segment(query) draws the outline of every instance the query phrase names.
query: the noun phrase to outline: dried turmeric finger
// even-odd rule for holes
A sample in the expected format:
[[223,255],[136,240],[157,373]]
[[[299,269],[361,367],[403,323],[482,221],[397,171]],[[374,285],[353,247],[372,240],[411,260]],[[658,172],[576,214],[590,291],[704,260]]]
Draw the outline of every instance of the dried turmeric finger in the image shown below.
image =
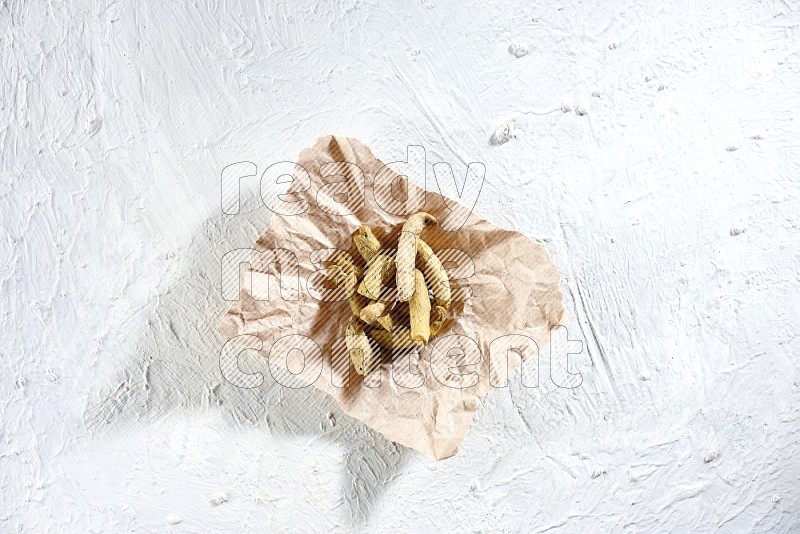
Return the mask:
[[368,372],[372,363],[372,349],[363,328],[363,325],[357,317],[353,316],[349,321],[346,328],[346,337],[345,342],[352,362],[357,373],[363,375]]
[[394,321],[390,314],[391,304],[387,301],[373,301],[363,308],[360,314],[360,318],[366,323],[371,325],[377,322],[382,327],[387,331],[391,331],[394,324]]
[[326,273],[328,277],[338,285],[341,289],[347,293],[355,289],[356,279],[355,275],[352,273],[347,273],[340,265],[332,265],[327,268]]
[[349,296],[348,301],[353,315],[359,316],[362,309],[367,304],[368,300],[354,291],[357,280],[354,273],[346,274],[339,265],[332,265],[327,268],[327,275],[332,280]]
[[358,293],[367,297],[373,300],[379,300],[381,296],[381,289],[394,272],[395,266],[394,260],[390,255],[384,254],[377,254],[373,259],[366,271],[363,279],[358,288]]
[[430,336],[430,318],[431,306],[428,291],[423,273],[419,270],[415,270],[415,284],[414,291],[409,301],[410,325],[410,335],[412,340],[416,341],[420,341],[424,344],[428,343]]
[[396,269],[396,282],[399,301],[408,301],[413,294],[415,282],[415,259],[417,251],[417,241],[421,232],[424,228],[438,224],[437,220],[431,215],[425,212],[419,212],[409,217],[403,227],[398,242],[397,256],[395,261]]
[[411,333],[409,329],[402,327],[397,327],[391,332],[380,329],[376,329],[369,331],[369,336],[373,339],[382,347],[389,349],[405,349],[422,346],[421,341],[416,341],[411,338]]
[[431,339],[437,335],[441,329],[446,319],[446,309],[442,306],[438,305],[434,308],[430,325],[430,337]]
[[386,301],[375,301],[370,303],[361,310],[360,315],[361,320],[371,325],[377,321],[379,317],[383,316],[388,311],[390,303]]
[[330,279],[340,286],[345,283],[346,277],[341,267],[337,265],[331,265],[326,269],[326,273],[329,279]]
[[377,254],[381,247],[380,243],[368,226],[362,225],[353,233],[353,241],[356,247],[366,262],[370,262],[373,257]]
[[394,326],[394,321],[391,315],[387,312],[381,316],[376,319],[376,322],[381,326],[387,331],[391,331]]
[[430,285],[435,301],[436,305],[441,306],[445,309],[449,308],[451,301],[451,289],[448,276],[441,262],[428,244],[421,238],[417,240],[417,251],[425,269],[424,273]]
[[353,273],[358,280],[363,276],[363,272],[360,267],[356,266],[353,262],[349,254],[341,252],[338,252],[334,260],[335,264],[340,266],[346,274]]

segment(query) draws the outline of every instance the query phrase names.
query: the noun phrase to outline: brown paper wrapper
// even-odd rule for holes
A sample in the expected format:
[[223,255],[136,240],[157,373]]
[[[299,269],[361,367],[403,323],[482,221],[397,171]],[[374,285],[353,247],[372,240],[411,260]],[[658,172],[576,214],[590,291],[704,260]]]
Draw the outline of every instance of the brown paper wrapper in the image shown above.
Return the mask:
[[[515,367],[549,342],[550,331],[562,322],[564,313],[558,273],[544,249],[522,234],[497,227],[471,213],[459,229],[448,232],[437,226],[424,231],[422,236],[445,263],[454,291],[454,301],[441,334],[422,350],[391,354],[375,345],[378,364],[366,378],[354,373],[342,337],[351,312],[344,295],[324,280],[324,249],[345,249],[362,268],[364,263],[352,243],[351,235],[362,223],[370,226],[385,248],[395,248],[400,228],[408,216],[387,213],[386,188],[378,188],[378,201],[372,188],[379,171],[394,179],[394,198],[424,198],[424,210],[441,221],[470,211],[452,199],[443,200],[428,172],[428,192],[396,175],[357,140],[327,135],[301,153],[298,163],[309,175],[299,174],[282,199],[303,212],[295,215],[274,215],[267,231],[255,244],[254,250],[283,249],[276,256],[279,266],[252,257],[248,269],[252,274],[252,288],[243,283],[239,300],[233,302],[218,329],[225,341],[247,333],[260,339],[260,354],[269,359],[271,368],[288,370],[279,381],[298,387],[312,385],[336,398],[344,412],[384,434],[389,439],[440,460],[454,455],[464,438],[481,399],[512,376]],[[298,258],[300,289],[294,292],[291,281],[296,275],[291,254]],[[252,337],[240,337],[233,341],[245,347],[259,347]],[[345,161],[356,166],[333,163]]]

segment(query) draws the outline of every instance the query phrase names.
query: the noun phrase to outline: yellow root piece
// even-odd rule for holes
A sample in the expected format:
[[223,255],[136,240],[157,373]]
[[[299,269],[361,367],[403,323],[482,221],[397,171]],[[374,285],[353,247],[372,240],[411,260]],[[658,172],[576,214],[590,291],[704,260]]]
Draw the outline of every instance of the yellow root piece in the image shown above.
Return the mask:
[[354,273],[348,273],[340,265],[332,265],[327,268],[326,272],[327,276],[343,290],[347,294],[351,294],[355,288],[357,279]]
[[390,314],[389,308],[391,307],[389,302],[385,301],[374,301],[363,307],[360,313],[360,318],[366,323],[372,325],[376,322],[387,331],[391,331],[394,323],[393,319]]
[[398,296],[398,300],[404,302],[409,300],[413,294],[415,282],[415,259],[417,251],[417,241],[421,232],[424,228],[438,224],[437,220],[431,215],[425,212],[419,212],[409,217],[403,227],[398,242],[397,256],[395,261],[396,269],[396,281]]
[[397,327],[391,332],[379,329],[371,330],[369,334],[380,346],[389,349],[405,349],[422,346],[421,342],[411,339],[411,333],[409,329],[401,327]]
[[371,325],[377,321],[379,317],[383,316],[388,311],[390,303],[386,301],[375,301],[370,303],[361,310],[360,315],[361,320],[367,324]]
[[349,321],[346,328],[346,337],[345,341],[350,357],[352,363],[357,373],[364,376],[369,370],[372,363],[372,350],[369,343],[369,340],[364,332],[363,325],[357,317],[353,316]]
[[[427,227],[439,224],[433,216],[425,212],[419,212],[409,217],[401,229],[396,256],[381,252],[381,244],[368,226],[362,225],[352,235],[353,243],[367,264],[367,268],[363,270],[355,264],[350,256],[339,251],[332,259],[326,273],[348,296],[352,315],[346,325],[345,343],[352,363],[359,375],[366,375],[374,363],[372,340],[383,348],[405,350],[423,347],[439,334],[445,323],[452,298],[452,290],[447,273],[441,261],[428,244],[420,238],[421,232]],[[396,275],[397,302],[386,300],[391,277]]]
[[394,272],[395,266],[394,260],[390,255],[384,254],[377,254],[373,259],[367,270],[361,283],[358,288],[358,293],[373,300],[380,300],[382,288]]
[[377,254],[381,247],[380,243],[374,235],[370,228],[366,225],[362,225],[353,233],[353,242],[365,261],[369,263],[372,258]]
[[436,305],[443,307],[445,309],[449,308],[451,301],[451,289],[448,276],[441,262],[428,244],[421,238],[417,240],[417,251],[424,268],[425,275],[430,284]]
[[368,300],[354,291],[357,280],[355,274],[346,274],[339,265],[332,265],[327,268],[327,275],[332,280],[349,296],[348,301],[353,315],[359,316],[363,307],[367,304]]
[[341,287],[346,281],[346,276],[343,271],[341,267],[337,265],[330,265],[326,270],[326,274],[330,280],[331,280]]
[[410,327],[410,336],[412,340],[421,342],[427,344],[430,337],[430,318],[431,306],[428,291],[423,273],[419,270],[415,270],[415,286],[413,294],[409,301]]
[[385,314],[377,318],[376,322],[381,326],[387,331],[391,331],[394,325],[394,321],[392,317],[389,313],[385,313]]
[[341,267],[344,272],[349,274],[351,273],[355,275],[358,280],[363,276],[363,271],[357,266],[353,262],[349,254],[345,253],[339,252],[334,259],[335,264]]

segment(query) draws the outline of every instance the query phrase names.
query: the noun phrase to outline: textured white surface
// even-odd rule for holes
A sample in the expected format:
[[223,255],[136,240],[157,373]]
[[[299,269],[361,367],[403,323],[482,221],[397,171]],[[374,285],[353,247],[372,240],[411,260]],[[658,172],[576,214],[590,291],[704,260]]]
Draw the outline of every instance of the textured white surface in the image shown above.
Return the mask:
[[[6,2],[0,6],[0,461],[0,531],[172,531],[316,529],[406,531],[790,531],[800,529],[800,394],[798,388],[797,318],[800,314],[800,12],[792,2],[725,0],[710,2],[419,2],[300,1],[286,4],[175,2]],[[232,389],[217,376],[215,323],[225,308],[217,289],[220,256],[232,247],[249,247],[268,219],[258,206],[233,224],[220,222],[219,179],[223,166],[246,159],[265,166],[294,157],[316,137],[332,133],[358,137],[387,162],[403,158],[407,144],[424,145],[430,162],[447,161],[461,174],[470,160],[486,163],[487,183],[476,210],[491,221],[543,240],[563,273],[572,338],[583,338],[588,353],[577,361],[585,381],[575,390],[560,390],[544,379],[538,391],[515,385],[490,394],[458,456],[438,463],[401,448],[339,414],[325,396],[268,385],[256,392]]]

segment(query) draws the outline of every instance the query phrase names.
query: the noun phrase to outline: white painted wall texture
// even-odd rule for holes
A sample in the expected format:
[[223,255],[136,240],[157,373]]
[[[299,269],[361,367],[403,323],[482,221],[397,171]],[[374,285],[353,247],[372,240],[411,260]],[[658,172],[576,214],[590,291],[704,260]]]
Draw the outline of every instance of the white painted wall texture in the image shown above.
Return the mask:
[[[790,1],[442,2],[304,1],[271,3],[3,1],[0,12],[0,532],[292,531],[451,532],[790,532],[800,530],[800,398],[797,318],[800,310],[800,6]],[[424,145],[430,163],[447,160],[461,174],[470,160],[486,163],[487,183],[475,209],[483,218],[543,241],[561,271],[571,337],[583,339],[586,351],[575,361],[585,380],[577,390],[558,389],[546,380],[534,391],[516,384],[488,395],[458,456],[438,463],[394,444],[345,416],[322,394],[267,385],[257,390],[237,390],[219,376],[216,325],[226,306],[218,292],[219,259],[228,249],[249,246],[269,222],[254,200],[235,224],[221,220],[219,176],[224,166],[244,159],[265,166],[295,157],[318,136],[334,133],[360,138],[387,162],[402,159],[408,144]]]

